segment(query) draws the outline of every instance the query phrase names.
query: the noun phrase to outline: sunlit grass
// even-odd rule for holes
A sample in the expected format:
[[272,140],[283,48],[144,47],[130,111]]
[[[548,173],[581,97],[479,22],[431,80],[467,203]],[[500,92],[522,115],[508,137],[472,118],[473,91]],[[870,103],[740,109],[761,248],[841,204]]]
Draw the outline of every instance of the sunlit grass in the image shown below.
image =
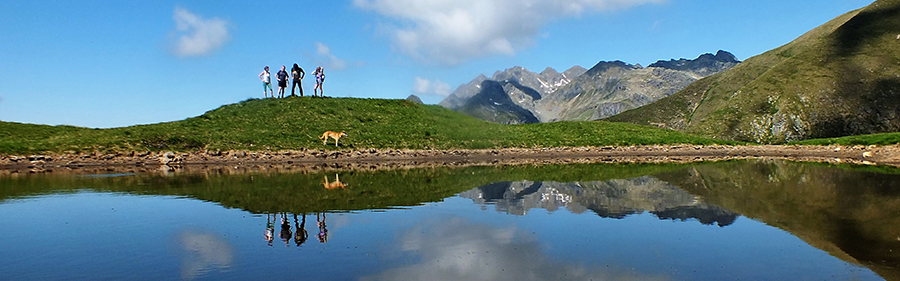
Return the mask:
[[[67,126],[51,126],[0,122],[0,154],[77,151],[118,151],[173,150],[177,151],[245,149],[250,150],[276,150],[374,148],[419,149],[466,149],[520,147],[524,148],[543,147],[673,144],[710,144],[727,142],[698,137],[670,130],[664,130],[646,126],[601,121],[589,122],[562,122],[515,125],[504,125],[486,122],[434,105],[423,105],[401,100],[342,98],[295,98],[281,99],[252,99],[209,111],[200,116],[173,122],[108,129],[92,129]],[[341,139],[341,146],[335,147],[332,140],[327,146],[318,137],[325,131],[345,131],[349,136]]]

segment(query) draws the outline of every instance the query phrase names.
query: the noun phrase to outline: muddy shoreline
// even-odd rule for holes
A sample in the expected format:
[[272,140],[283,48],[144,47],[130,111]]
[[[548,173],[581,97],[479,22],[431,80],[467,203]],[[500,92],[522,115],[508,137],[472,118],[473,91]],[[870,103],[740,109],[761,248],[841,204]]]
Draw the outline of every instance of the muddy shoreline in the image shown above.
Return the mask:
[[774,145],[744,146],[657,145],[655,146],[536,148],[532,149],[518,148],[471,150],[421,150],[365,149],[334,151],[315,150],[159,152],[73,153],[34,155],[0,155],[0,175],[31,173],[66,173],[83,174],[106,173],[135,173],[204,170],[212,169],[234,171],[305,171],[328,170],[371,170],[447,166],[542,164],[588,163],[680,163],[745,159],[781,159],[795,161],[900,166],[900,146],[778,146]]

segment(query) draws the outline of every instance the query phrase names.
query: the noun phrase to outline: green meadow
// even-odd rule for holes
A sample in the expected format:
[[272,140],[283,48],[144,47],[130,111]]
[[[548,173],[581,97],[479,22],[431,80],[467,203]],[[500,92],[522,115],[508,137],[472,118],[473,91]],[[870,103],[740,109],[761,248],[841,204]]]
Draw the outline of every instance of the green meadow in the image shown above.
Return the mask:
[[[283,99],[252,99],[211,110],[199,116],[173,122],[104,129],[0,122],[0,154],[100,151],[140,151],[257,150],[344,149],[381,148],[406,149],[478,149],[516,147],[520,148],[672,144],[730,144],[734,143],[695,136],[675,131],[639,125],[601,121],[506,125],[491,123],[463,115],[436,105],[423,105],[404,100],[341,98],[308,98],[291,97]],[[336,148],[332,139],[327,146],[318,138],[325,131],[344,131],[348,134]]]

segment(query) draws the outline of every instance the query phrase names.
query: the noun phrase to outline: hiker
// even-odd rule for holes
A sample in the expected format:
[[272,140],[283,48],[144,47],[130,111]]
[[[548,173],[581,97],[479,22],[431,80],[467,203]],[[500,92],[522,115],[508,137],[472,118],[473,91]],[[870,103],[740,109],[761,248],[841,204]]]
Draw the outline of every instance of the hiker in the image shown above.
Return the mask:
[[317,88],[320,94],[320,97],[324,97],[323,89],[323,85],[322,85],[325,78],[324,71],[323,67],[319,66],[318,66],[314,73],[314,74],[316,78],[316,84],[314,90],[314,97],[316,94],[316,92]]
[[279,98],[284,98],[284,94],[287,84],[288,74],[285,70],[285,66],[283,65],[282,64],[281,69],[277,74],[276,72],[276,78],[278,82],[278,88]]
[[294,91],[294,87],[299,88],[300,96],[301,97],[303,97],[303,89],[301,84],[301,80],[305,75],[305,73],[303,69],[299,67],[297,63],[294,63],[291,73],[291,75],[293,79],[291,96],[295,96]]
[[[270,76],[269,67],[270,66],[265,66],[263,72],[259,74],[259,79],[263,82],[264,90],[264,94],[265,98],[268,98],[268,94],[271,93],[273,98],[274,98],[274,93],[272,89]],[[270,90],[267,94],[266,89]]]

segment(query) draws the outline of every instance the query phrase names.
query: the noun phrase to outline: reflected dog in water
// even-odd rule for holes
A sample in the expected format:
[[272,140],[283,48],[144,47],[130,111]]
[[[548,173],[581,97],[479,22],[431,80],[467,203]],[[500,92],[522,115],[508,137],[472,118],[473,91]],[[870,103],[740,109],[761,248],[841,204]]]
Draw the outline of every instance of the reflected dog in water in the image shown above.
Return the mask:
[[345,137],[348,135],[343,131],[339,132],[341,133],[330,131],[326,131],[327,132],[325,132],[318,138],[323,140],[323,145],[327,145],[328,138],[333,138],[335,141],[335,146],[338,146],[338,142],[341,137]]
[[336,174],[335,179],[335,181],[331,182],[327,179],[327,175],[324,176],[324,181],[323,185],[326,189],[330,190],[335,189],[339,187],[343,189],[344,188],[346,187],[346,184],[340,182],[339,178],[339,174]]

